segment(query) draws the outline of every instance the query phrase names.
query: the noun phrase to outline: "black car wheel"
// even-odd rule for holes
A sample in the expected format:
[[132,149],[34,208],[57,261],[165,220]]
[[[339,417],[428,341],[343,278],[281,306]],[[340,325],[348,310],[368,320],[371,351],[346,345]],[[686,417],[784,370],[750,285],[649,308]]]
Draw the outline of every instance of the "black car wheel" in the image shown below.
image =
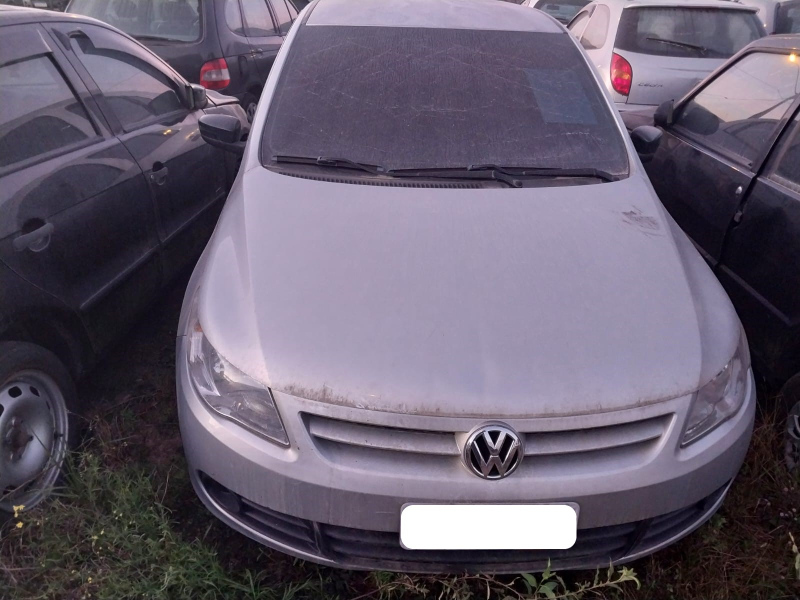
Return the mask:
[[0,512],[11,513],[21,505],[28,509],[45,499],[57,482],[68,450],[77,439],[75,411],[77,407],[77,396],[74,384],[67,370],[54,354],[36,345],[18,342],[0,342]]
[[784,458],[787,468],[793,472],[800,472],[800,373],[789,380],[781,390],[781,406],[785,408],[778,413],[786,415],[784,437]]

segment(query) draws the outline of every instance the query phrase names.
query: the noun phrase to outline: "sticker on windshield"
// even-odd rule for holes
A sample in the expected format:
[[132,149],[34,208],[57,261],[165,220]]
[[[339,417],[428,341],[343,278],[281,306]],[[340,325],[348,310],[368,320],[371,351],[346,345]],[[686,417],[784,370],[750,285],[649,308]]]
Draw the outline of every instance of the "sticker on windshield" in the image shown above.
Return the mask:
[[541,69],[524,69],[536,99],[537,104],[543,119],[547,123],[557,123],[591,125],[596,125],[596,119],[589,99],[577,76],[571,70]]

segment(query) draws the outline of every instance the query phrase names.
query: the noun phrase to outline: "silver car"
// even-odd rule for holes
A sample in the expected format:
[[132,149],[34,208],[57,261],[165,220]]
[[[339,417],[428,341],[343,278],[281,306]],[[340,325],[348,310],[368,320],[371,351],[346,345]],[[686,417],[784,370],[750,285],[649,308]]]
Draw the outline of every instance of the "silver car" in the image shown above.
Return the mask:
[[757,16],[757,9],[727,0],[598,0],[588,5],[570,21],[568,28],[585,49],[590,60],[599,71],[619,110],[636,110],[681,97],[729,58],[752,41],[765,35],[764,26]]
[[245,147],[240,126],[223,115],[207,115],[200,124],[207,142],[243,154],[241,169],[213,237],[190,280],[179,326],[177,372],[180,424],[193,486],[208,509],[231,527],[275,549],[330,566],[424,572],[479,570],[502,572],[542,569],[604,566],[652,553],[696,529],[718,509],[745,456],[752,430],[756,398],[747,344],[734,309],[710,269],[659,203],[636,155],[652,155],[659,133],[648,127],[627,135],[613,103],[574,39],[556,21],[541,12],[494,0],[315,0],[300,15],[275,62]]

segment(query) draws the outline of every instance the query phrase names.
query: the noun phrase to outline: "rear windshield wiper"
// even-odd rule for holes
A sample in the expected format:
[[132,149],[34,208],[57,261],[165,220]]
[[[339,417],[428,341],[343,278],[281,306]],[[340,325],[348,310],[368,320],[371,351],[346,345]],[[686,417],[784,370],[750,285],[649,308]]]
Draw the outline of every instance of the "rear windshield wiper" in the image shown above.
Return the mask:
[[709,50],[703,46],[693,44],[685,42],[657,37],[649,36],[645,38],[647,40],[689,49],[697,51],[704,54]]
[[277,155],[273,157],[273,161],[277,163],[313,165],[332,168],[343,168],[364,171],[374,175],[384,174],[384,168],[378,165],[373,165],[359,162],[344,158],[337,158],[321,156],[317,157],[292,156],[288,155]]

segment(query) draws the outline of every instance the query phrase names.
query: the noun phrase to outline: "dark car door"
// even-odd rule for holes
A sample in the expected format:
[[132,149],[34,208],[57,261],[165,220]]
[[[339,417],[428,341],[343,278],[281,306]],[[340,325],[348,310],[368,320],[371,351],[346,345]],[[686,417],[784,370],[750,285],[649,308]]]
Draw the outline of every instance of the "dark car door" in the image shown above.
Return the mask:
[[153,201],[141,168],[109,127],[91,96],[49,34],[39,24],[4,27],[0,36],[0,220],[0,259],[20,276],[61,301],[82,317],[96,351],[103,347],[130,323],[136,312],[152,299],[160,284],[159,245]]
[[266,81],[268,75],[283,42],[283,38],[273,19],[266,0],[240,0],[245,23],[245,31],[251,47],[251,51],[262,82]]
[[752,52],[744,55],[709,82],[678,108],[674,124],[666,129],[660,148],[647,170],[652,182],[664,205],[713,266],[718,262],[726,234],[763,161],[796,94],[797,64],[788,61],[785,55],[766,52]]
[[145,172],[156,204],[163,250],[165,279],[171,278],[175,273],[195,260],[206,243],[214,225],[226,193],[226,169],[221,154],[203,141],[199,133],[198,120],[203,111],[188,110],[181,99],[181,87],[187,85],[162,62],[130,39],[102,26],[59,24],[54,26],[62,33],[71,51],[71,56],[118,136]]
[[771,155],[764,171],[756,180],[744,204],[740,223],[731,229],[718,271],[720,279],[728,291],[746,327],[753,352],[772,377],[782,382],[800,370],[800,114],[796,114]]

